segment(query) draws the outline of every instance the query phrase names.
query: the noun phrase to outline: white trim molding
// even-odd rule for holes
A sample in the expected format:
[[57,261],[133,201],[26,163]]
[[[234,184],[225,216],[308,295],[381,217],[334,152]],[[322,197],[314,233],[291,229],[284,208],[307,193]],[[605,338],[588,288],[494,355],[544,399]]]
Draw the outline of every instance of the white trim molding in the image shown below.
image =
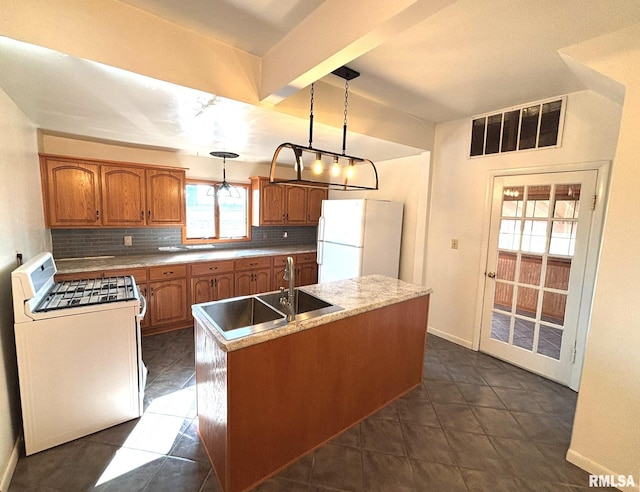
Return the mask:
[[18,461],[22,447],[22,436],[19,436],[15,443],[4,470],[0,470],[0,492],[5,492],[9,490],[9,486],[13,477]]

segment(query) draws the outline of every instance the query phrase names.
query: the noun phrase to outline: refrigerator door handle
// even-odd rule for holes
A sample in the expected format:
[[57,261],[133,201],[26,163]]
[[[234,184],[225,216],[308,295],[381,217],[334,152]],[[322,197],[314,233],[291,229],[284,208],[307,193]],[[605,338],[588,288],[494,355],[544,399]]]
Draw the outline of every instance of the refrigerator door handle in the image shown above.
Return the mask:
[[317,240],[319,241],[323,241],[324,239],[325,224],[325,220],[323,216],[322,215],[319,219],[318,223],[317,236]]
[[324,243],[321,241],[319,241],[317,245],[317,263],[318,265],[322,265],[323,257],[323,251]]

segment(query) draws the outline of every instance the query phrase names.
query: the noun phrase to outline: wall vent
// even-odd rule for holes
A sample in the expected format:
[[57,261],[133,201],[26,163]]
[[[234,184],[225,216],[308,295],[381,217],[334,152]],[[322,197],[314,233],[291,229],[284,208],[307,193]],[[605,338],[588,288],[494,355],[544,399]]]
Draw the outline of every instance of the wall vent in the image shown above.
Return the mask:
[[471,134],[470,157],[474,157],[525,150],[553,147],[559,147],[561,144],[566,102],[566,96],[555,98],[511,108],[500,112],[481,115],[473,118],[471,122]]

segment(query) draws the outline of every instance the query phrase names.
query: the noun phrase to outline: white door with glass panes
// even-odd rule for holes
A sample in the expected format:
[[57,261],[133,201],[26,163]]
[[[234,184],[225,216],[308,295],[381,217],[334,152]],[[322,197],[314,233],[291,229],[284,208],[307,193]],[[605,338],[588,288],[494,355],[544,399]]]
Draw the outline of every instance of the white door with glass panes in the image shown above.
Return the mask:
[[578,326],[581,302],[591,302],[582,298],[584,276],[593,214],[592,205],[597,179],[597,171],[577,171],[570,172],[498,177],[494,178],[488,253],[485,274],[484,302],[479,350],[569,386],[575,354],[576,336],[579,328],[586,330],[586,326]]

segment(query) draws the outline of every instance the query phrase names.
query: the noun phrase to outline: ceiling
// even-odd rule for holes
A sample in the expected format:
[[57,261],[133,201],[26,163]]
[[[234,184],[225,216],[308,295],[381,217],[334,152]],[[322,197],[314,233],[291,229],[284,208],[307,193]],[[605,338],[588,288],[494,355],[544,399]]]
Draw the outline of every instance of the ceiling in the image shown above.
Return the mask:
[[[327,74],[327,64],[338,51],[361,76],[349,82],[350,93],[420,121],[436,124],[589,88],[560,57],[560,49],[640,22],[639,0],[442,0],[402,0],[407,5],[378,23],[381,13],[349,18],[350,7],[368,5],[362,0],[138,0],[118,1],[267,60],[269,56],[300,58],[304,53],[312,66],[297,74],[300,81],[319,73],[327,84],[342,85],[345,81]],[[0,37],[0,86],[41,130],[53,133],[198,153],[223,149],[240,153],[243,160],[269,162],[276,146],[284,141],[307,143],[308,120],[264,106],[243,103]],[[320,54],[324,42],[333,41],[331,24],[316,26],[326,31],[328,41],[310,38],[301,50],[299,40],[295,50],[287,48],[296,42],[295,34],[339,11],[343,5],[346,18],[336,20],[335,26],[350,22],[359,36],[328,54]],[[400,144],[389,139],[349,132],[349,154],[380,160],[416,154],[427,147]],[[341,128],[315,123],[314,147],[337,149],[341,144]],[[375,5],[394,6],[394,0],[387,0]],[[309,84],[299,82],[296,91]]]

